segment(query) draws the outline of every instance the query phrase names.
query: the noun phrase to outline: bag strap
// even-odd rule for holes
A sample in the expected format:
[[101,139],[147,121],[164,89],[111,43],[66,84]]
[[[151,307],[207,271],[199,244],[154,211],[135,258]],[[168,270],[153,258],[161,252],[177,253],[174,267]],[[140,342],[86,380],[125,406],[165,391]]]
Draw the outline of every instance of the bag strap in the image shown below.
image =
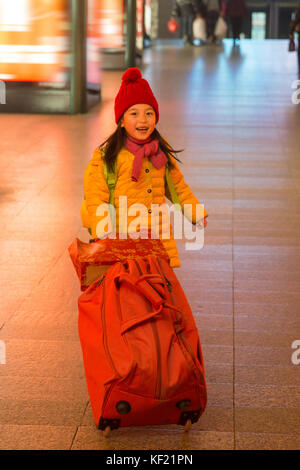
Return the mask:
[[175,209],[181,210],[181,208],[177,192],[173,181],[170,172],[168,165],[167,164],[165,171],[165,178],[166,184],[168,188],[170,194],[171,200],[174,205]]
[[[114,232],[115,230],[114,220],[115,220],[113,212],[114,202],[114,196],[115,188],[117,180],[117,176],[116,171],[109,171],[105,161],[103,159],[103,167],[104,175],[109,191],[109,209],[111,221],[113,229]],[[105,153],[105,149],[101,149],[102,157],[103,158]]]
[[[113,205],[114,207],[114,192],[117,180],[117,175],[115,171],[109,172],[106,164],[104,160],[103,161],[103,167],[104,175],[109,191],[109,204]],[[103,158],[105,154],[105,149],[101,149],[102,157]]]

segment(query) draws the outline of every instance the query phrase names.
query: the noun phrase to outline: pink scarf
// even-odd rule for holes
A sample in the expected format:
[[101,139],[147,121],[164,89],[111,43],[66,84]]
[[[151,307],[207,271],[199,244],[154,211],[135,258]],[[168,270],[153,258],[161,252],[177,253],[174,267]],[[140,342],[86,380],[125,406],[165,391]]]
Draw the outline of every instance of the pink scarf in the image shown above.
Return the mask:
[[133,162],[132,173],[131,177],[133,181],[137,181],[139,177],[141,171],[143,158],[147,156],[156,169],[160,169],[169,161],[164,153],[159,147],[159,143],[157,139],[152,139],[151,136],[145,140],[138,140],[131,137],[127,136],[125,143],[126,148],[135,155],[134,161]]

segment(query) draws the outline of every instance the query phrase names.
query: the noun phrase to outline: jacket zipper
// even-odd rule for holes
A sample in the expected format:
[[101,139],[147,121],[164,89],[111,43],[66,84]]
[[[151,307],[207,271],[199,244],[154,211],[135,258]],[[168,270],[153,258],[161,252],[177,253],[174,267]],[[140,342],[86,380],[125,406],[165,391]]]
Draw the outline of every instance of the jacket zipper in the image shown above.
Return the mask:
[[[196,374],[194,368],[192,368],[192,370],[197,379],[202,379],[201,373],[196,363],[196,359],[190,346],[186,341],[184,337],[182,332],[178,332],[180,333],[176,333],[177,336],[182,343],[187,352],[191,357],[193,361],[197,373]],[[174,299],[172,289],[172,284],[167,278],[164,272],[159,258],[157,256],[157,260],[161,271],[166,281],[167,287],[170,293],[170,295],[172,303],[174,303]],[[174,310],[176,321],[178,317],[176,310]]]
[[[155,319],[150,319],[151,326],[153,331],[154,340],[156,349],[157,357],[157,377],[155,391],[155,398],[160,399],[164,399],[164,393],[162,385],[162,369],[161,362],[162,364],[161,353],[161,349],[158,332],[157,328],[156,321]],[[142,271],[139,265],[135,259],[134,260],[136,265],[138,269],[140,274],[142,275]]]

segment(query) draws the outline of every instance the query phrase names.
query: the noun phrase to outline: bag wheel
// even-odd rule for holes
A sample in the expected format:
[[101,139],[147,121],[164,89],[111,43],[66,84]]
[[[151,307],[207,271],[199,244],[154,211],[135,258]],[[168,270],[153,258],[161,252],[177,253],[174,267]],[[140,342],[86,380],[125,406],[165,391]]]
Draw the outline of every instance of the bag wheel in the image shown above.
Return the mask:
[[192,426],[192,421],[189,419],[188,419],[184,427],[184,432],[189,432]]
[[103,434],[105,438],[108,438],[110,436],[111,432],[111,430],[110,426],[108,426],[104,429]]

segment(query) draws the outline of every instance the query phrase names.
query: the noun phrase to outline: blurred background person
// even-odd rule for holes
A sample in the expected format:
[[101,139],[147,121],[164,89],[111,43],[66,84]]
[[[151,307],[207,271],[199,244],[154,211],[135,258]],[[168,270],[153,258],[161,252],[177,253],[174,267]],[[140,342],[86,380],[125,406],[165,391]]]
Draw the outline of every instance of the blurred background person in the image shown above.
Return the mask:
[[212,42],[216,42],[217,39],[215,35],[215,31],[216,25],[220,15],[224,16],[225,8],[225,2],[222,0],[203,0],[203,3],[206,9],[207,36],[209,41]]
[[243,18],[248,15],[248,9],[245,0],[228,0],[226,7],[226,17],[228,17],[230,21],[232,29],[233,41],[233,45],[235,45],[237,40],[239,40],[241,32],[242,32]]
[[207,15],[207,9],[206,5],[205,0],[197,0],[195,1],[196,17],[200,17],[204,19],[206,19]]
[[193,23],[194,43],[194,45],[203,45],[206,43],[207,35],[207,27],[206,23],[207,15],[207,11],[206,6],[203,0],[196,0],[196,16]]
[[298,77],[300,80],[300,3],[295,13],[295,17],[293,21],[291,23],[290,31],[289,35],[291,40],[294,36],[294,33],[297,32],[298,34],[298,46],[297,50],[298,60]]
[[182,32],[182,38],[184,43],[193,45],[193,23],[195,16],[197,12],[197,0],[174,0],[171,16],[173,17],[177,17],[181,18]]

